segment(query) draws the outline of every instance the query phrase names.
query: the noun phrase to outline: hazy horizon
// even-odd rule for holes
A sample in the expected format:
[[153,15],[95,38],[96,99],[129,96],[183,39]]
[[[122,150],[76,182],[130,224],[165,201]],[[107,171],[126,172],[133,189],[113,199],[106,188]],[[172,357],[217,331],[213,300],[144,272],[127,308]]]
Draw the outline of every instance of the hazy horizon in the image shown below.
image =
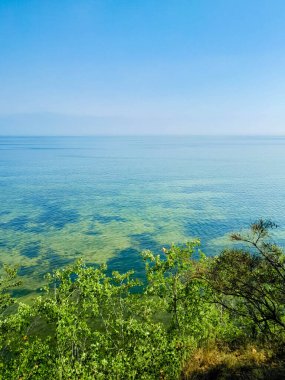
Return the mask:
[[250,134],[242,133],[238,134],[210,133],[206,134],[190,133],[180,133],[171,132],[167,133],[132,133],[123,133],[119,134],[117,133],[110,134],[112,133],[94,133],[84,134],[80,133],[74,134],[41,134],[37,133],[31,134],[26,133],[24,134],[1,134],[0,132],[0,137],[12,137],[10,138],[17,137],[77,137],[167,137],[171,136],[176,137],[202,137],[200,138],[206,137],[219,138],[226,137],[224,138],[243,137],[258,137],[263,138],[269,137],[276,138],[280,137],[281,138],[285,138],[285,134],[262,134],[254,133]]

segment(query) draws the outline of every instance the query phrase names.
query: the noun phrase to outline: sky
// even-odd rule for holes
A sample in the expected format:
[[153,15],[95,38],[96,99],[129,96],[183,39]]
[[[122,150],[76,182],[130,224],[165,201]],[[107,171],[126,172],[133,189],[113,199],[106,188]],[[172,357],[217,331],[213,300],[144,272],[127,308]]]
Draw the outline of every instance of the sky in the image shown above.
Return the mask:
[[51,0],[47,1],[31,0],[0,0],[0,135],[141,135],[145,134],[242,135],[285,135],[285,0]]

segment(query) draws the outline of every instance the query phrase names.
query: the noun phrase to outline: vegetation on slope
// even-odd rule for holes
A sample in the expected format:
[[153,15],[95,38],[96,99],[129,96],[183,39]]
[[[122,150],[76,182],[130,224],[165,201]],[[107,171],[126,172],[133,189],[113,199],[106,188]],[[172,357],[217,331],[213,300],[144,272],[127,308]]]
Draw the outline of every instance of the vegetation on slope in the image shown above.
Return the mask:
[[86,266],[81,261],[67,268],[58,270],[49,276],[44,295],[36,298],[31,305],[20,303],[9,296],[9,289],[17,285],[15,270],[8,268],[0,283],[0,330],[0,374],[3,379],[174,379],[250,378],[255,379],[284,378],[283,351],[285,325],[285,256],[283,251],[269,240],[269,231],[276,226],[271,222],[259,220],[246,234],[233,234],[232,239],[238,242],[238,247],[223,251],[218,257],[208,258],[199,251],[199,240],[193,241],[184,246],[173,246],[163,250],[163,255],[153,255],[149,250],[142,253],[146,269],[146,282],[142,285],[133,271],[122,274],[115,272],[108,277],[106,265],[97,268]]

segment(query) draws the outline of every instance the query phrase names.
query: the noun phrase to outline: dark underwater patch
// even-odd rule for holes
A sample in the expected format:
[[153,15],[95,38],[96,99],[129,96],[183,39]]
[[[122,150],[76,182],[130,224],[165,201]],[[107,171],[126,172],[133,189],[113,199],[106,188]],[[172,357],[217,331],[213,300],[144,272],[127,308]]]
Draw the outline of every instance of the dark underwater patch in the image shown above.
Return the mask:
[[46,231],[46,226],[44,225],[37,225],[30,227],[26,228],[26,231],[39,234],[40,233],[42,233]]
[[44,212],[39,215],[34,221],[40,225],[38,228],[43,227],[45,228],[46,226],[51,227],[58,229],[62,229],[68,224],[76,223],[80,220],[80,215],[77,210],[73,209],[64,209],[56,204],[50,204],[45,206]]
[[61,268],[70,264],[75,261],[75,258],[72,258],[66,257],[57,253],[57,252],[50,250],[48,250],[45,255],[46,260],[47,259],[49,266],[47,272],[52,272],[53,270]]
[[36,270],[38,269],[38,265],[31,265],[27,266],[21,266],[18,271],[17,274],[20,276],[24,276],[33,275]]
[[38,242],[32,242],[30,243],[22,249],[21,250],[21,255],[23,255],[29,258],[34,258],[39,256],[40,254],[40,243]]
[[158,251],[161,250],[162,247],[161,246],[150,233],[142,233],[140,234],[134,234],[130,235],[131,238],[134,244],[139,246],[139,250],[141,251],[147,249],[154,251]]
[[140,273],[145,270],[144,269],[144,263],[141,257],[140,252],[140,251],[131,247],[128,247],[128,248],[121,250],[117,252],[116,256],[108,260],[107,264],[108,266],[108,274],[111,274],[113,270],[123,273],[127,272],[129,270],[133,269],[137,272],[135,273]]
[[29,289],[25,288],[22,288],[18,289],[13,289],[11,293],[12,297],[16,297],[14,298],[26,296],[32,293],[33,292]]
[[[204,220],[197,222],[193,222],[189,221],[185,223],[185,231],[187,235],[191,236],[195,236],[201,240],[201,248],[204,253],[208,256],[217,255],[222,248],[222,246],[220,250],[216,247],[211,246],[209,243],[209,239],[221,237],[225,235],[234,231],[237,231],[245,225],[240,221],[234,219],[230,219],[225,221],[213,220]],[[198,257],[195,253],[194,258]]]
[[107,224],[114,221],[119,222],[125,222],[126,220],[126,219],[116,215],[114,216],[100,215],[96,215],[91,219],[94,221],[98,222],[102,224]]
[[185,222],[185,231],[187,235],[192,236],[196,236],[202,239],[205,238],[213,238],[217,237],[222,236],[227,233],[231,232],[241,227],[240,223],[235,220],[227,220],[223,221],[215,220],[201,220],[196,222],[190,221]]
[[54,190],[52,193],[48,191],[42,192],[36,192],[36,191],[31,194],[27,200],[27,198],[23,198],[22,202],[29,206],[32,205],[37,207],[44,208],[55,205],[61,206],[61,200],[78,194],[76,190],[71,186],[69,188],[65,188],[64,191],[60,189],[61,190]]
[[0,223],[0,227],[1,229],[19,231],[26,231],[27,229],[27,225],[29,222],[30,221],[28,217],[24,215],[25,216],[21,216],[14,218],[7,222],[2,222]]
[[88,231],[84,233],[85,235],[90,236],[97,236],[101,234],[100,232],[96,231]]
[[0,217],[3,216],[9,215],[10,213],[10,211],[0,211]]
[[0,247],[3,248],[7,246],[7,245],[1,238],[0,240]]
[[[0,223],[0,228],[7,230],[11,230],[25,232],[41,233],[45,231],[48,227],[52,227],[60,230],[69,224],[77,223],[80,219],[80,215],[77,210],[73,209],[64,209],[58,205],[53,205],[49,204],[44,207],[44,211],[38,216],[34,218],[30,218],[26,215],[17,217],[7,222]],[[29,226],[29,222],[35,224],[34,226]]]

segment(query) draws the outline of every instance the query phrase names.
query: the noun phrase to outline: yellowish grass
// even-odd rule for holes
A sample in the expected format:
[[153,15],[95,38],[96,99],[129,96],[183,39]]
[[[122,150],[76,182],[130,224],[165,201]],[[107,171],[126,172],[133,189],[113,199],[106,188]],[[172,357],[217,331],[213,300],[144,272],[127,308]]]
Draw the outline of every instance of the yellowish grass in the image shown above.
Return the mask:
[[216,347],[208,348],[200,348],[195,351],[187,363],[184,369],[184,379],[209,379],[214,378],[218,379],[231,378],[227,376],[232,373],[233,374],[237,372],[241,369],[247,369],[248,372],[252,372],[256,369],[266,366],[272,357],[271,351],[263,349],[260,349],[251,345],[244,347],[244,348],[232,351],[226,348],[220,349]]

